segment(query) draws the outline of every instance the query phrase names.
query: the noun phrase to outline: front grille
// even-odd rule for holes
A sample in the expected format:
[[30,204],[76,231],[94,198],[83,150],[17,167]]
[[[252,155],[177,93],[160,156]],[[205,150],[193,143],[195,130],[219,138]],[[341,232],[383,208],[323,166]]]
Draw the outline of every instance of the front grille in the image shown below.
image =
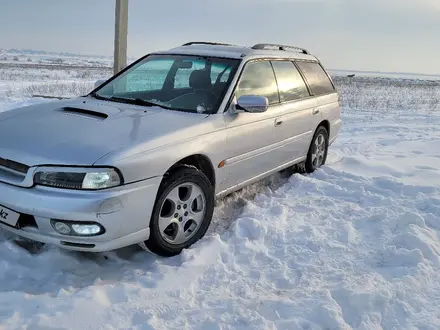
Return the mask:
[[29,166],[16,162],[6,159],[0,158],[0,166],[9,169],[25,174],[28,172],[29,168]]

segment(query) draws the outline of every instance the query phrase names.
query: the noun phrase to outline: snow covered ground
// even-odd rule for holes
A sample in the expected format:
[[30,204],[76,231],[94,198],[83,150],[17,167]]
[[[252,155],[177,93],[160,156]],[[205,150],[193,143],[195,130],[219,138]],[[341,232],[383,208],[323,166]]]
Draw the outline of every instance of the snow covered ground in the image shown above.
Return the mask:
[[[73,253],[49,246],[39,249],[35,246],[19,247],[8,234],[0,231],[0,329],[345,329],[440,329],[440,122],[440,83],[378,79],[372,77],[351,79],[340,77],[335,80],[343,96],[343,128],[338,139],[330,149],[327,165],[312,175],[301,175],[285,171],[222,200],[216,210],[213,223],[206,237],[179,256],[166,259],[147,254],[136,247],[100,254]],[[0,111],[35,102],[48,102],[41,99],[29,99],[22,89],[14,89],[0,74]]]

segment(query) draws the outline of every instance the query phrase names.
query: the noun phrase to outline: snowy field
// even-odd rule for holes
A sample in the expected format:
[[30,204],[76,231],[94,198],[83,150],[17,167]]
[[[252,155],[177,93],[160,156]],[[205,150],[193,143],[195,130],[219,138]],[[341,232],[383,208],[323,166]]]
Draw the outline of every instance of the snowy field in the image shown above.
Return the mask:
[[[109,253],[97,254],[73,253],[49,246],[27,245],[25,249],[14,243],[14,238],[0,231],[0,329],[314,329],[440,329],[440,81],[364,76],[351,79],[335,73],[335,81],[343,97],[343,128],[337,141],[330,148],[327,165],[313,174],[304,176],[286,171],[225,198],[216,209],[212,226],[204,239],[177,257],[164,259],[143,252],[136,246]],[[96,79],[108,76],[112,70],[55,67],[49,68],[14,66],[0,60],[0,112],[22,105],[49,100],[30,97],[35,94],[71,96],[85,94]]]

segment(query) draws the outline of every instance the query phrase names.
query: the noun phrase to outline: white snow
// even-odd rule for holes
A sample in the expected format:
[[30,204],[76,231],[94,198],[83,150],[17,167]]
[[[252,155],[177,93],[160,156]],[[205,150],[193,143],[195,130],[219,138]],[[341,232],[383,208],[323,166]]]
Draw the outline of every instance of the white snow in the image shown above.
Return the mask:
[[[343,128],[336,142],[331,146],[327,165],[311,175],[301,175],[285,171],[222,200],[216,209],[213,223],[206,237],[179,256],[167,259],[145,253],[135,246],[109,253],[97,254],[74,253],[46,245],[39,250],[34,244],[22,249],[6,232],[0,232],[0,328],[11,329],[323,329],[440,329],[440,128],[440,110],[438,100],[429,107],[410,102],[420,97],[417,88],[397,87],[377,88],[372,85],[385,83],[369,78],[367,87],[358,82],[355,87],[345,80],[338,81],[344,97]],[[369,86],[373,86],[376,94],[366,94],[364,99],[355,104],[351,92],[360,93]],[[20,105],[5,97],[0,110],[7,110]],[[385,99],[376,109],[371,101]],[[24,103],[45,101],[24,99]],[[396,88],[392,95],[386,92]]]

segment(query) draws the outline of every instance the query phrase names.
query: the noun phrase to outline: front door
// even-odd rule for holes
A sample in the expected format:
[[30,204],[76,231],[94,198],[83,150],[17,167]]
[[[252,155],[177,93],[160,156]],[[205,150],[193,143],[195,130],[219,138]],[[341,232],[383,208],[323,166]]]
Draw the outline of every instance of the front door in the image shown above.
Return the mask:
[[269,109],[263,113],[241,113],[235,114],[225,113],[226,129],[226,140],[227,156],[219,189],[221,191],[237,185],[251,181],[281,165],[281,158],[283,145],[282,140],[283,138],[281,120],[284,111],[279,102],[278,90],[271,62],[258,60],[246,64],[235,94],[236,99],[243,95],[258,95],[267,97],[269,101]]

